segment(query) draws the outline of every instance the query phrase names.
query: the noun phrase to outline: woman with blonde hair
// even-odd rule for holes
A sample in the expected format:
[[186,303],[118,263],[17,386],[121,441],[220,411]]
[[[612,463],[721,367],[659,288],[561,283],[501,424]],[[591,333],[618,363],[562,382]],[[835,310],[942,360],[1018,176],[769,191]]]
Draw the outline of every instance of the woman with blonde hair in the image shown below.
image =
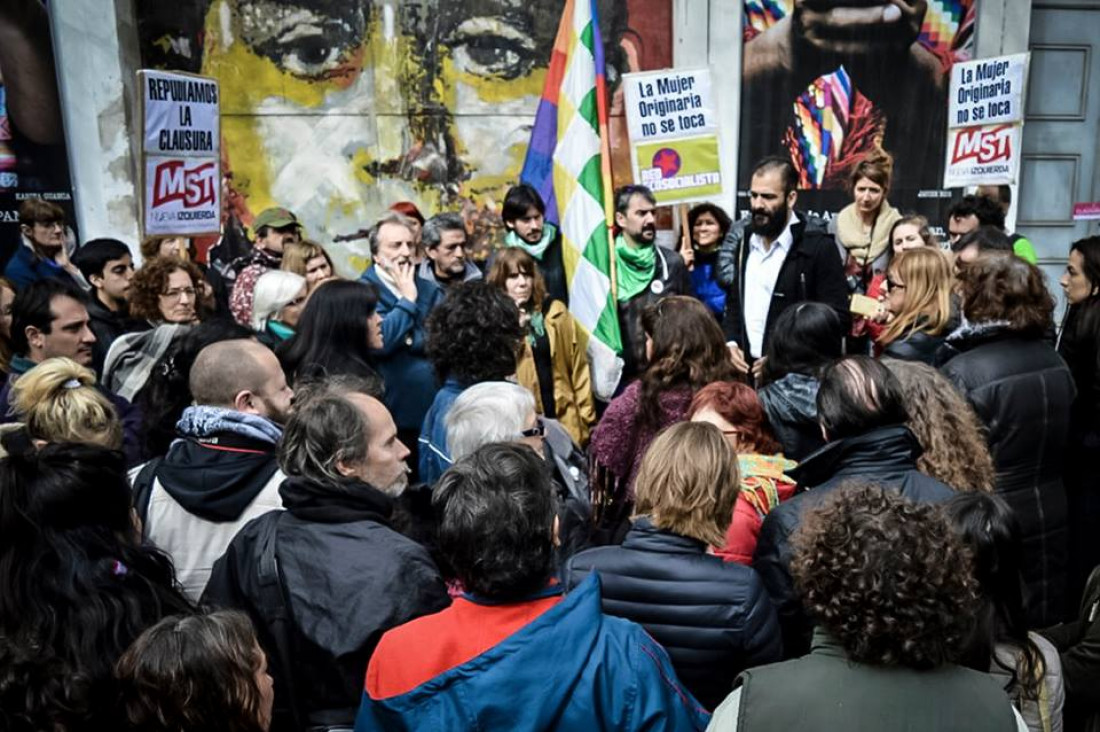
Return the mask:
[[42,443],[86,443],[114,449],[122,447],[122,425],[115,409],[96,387],[96,378],[92,371],[67,358],[58,357],[46,359],[17,380],[12,387],[11,398],[13,408],[31,440]]
[[544,278],[534,258],[519,246],[503,249],[497,255],[486,280],[502,289],[516,304],[527,332],[523,350],[518,360],[516,375],[520,384],[531,391],[536,401],[536,411],[546,417],[558,420],[578,445],[586,446],[592,426],[597,420],[586,352],[588,337],[562,302],[548,297]]
[[331,259],[325,250],[319,243],[309,240],[305,240],[298,242],[291,242],[284,245],[283,255],[280,270],[300,275],[305,278],[311,291],[319,284],[334,277],[335,271]]
[[991,493],[994,487],[995,469],[983,432],[982,424],[973,409],[946,377],[933,367],[920,362],[884,359],[883,362],[900,382],[909,417],[907,424],[924,450],[916,462],[919,471],[948,485],[957,491]]
[[901,360],[919,361],[931,364],[954,323],[951,296],[953,284],[952,267],[947,255],[936,249],[924,247],[902,252],[890,262],[887,272],[885,303],[891,319],[878,338],[878,343],[883,349],[883,354]]
[[642,462],[635,484],[635,517],[622,546],[593,548],[575,555],[564,568],[563,577],[567,590],[576,587],[593,571],[600,575],[603,612],[639,622],[669,653],[678,677],[703,705],[712,710],[733,687],[734,678],[744,669],[777,661],[783,649],[775,610],[757,573],[752,568],[708,554],[708,546],[723,545],[738,494],[739,478],[737,455],[717,427],[704,421],[674,424],[654,439]]

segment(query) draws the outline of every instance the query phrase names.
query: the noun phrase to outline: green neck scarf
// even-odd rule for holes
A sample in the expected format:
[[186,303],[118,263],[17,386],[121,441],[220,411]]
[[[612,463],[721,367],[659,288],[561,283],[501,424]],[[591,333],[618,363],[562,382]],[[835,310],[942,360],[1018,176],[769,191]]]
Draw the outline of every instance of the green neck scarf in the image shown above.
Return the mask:
[[636,248],[626,243],[623,235],[619,234],[615,240],[617,299],[620,302],[628,301],[649,287],[653,279],[655,269],[656,255],[655,244]]
[[277,321],[268,321],[268,330],[281,341],[285,341],[295,334],[295,330],[289,326]]
[[557,230],[555,226],[547,222],[543,228],[543,234],[540,240],[537,244],[531,244],[518,236],[514,230],[509,230],[505,237],[505,245],[509,247],[521,247],[537,260],[541,261],[542,257],[557,235]]

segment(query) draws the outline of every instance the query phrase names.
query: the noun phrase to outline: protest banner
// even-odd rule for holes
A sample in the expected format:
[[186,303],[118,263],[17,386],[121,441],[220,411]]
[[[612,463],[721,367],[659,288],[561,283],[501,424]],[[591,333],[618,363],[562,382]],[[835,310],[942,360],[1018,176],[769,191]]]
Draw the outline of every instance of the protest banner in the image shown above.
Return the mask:
[[719,124],[709,70],[666,69],[661,71],[625,74],[623,78],[634,181],[651,188],[659,204],[673,204],[699,200],[721,195],[723,188],[718,130]]
[[143,126],[142,149],[143,230],[145,235],[174,235],[189,236],[217,233],[220,227],[220,92],[217,80],[188,74],[143,70],[138,72]]
[[1024,117],[1025,87],[1029,54],[1017,54],[956,64],[952,70],[948,112],[948,141],[943,185],[948,188],[988,184],[1014,184],[1018,182],[1021,153],[1022,126]]

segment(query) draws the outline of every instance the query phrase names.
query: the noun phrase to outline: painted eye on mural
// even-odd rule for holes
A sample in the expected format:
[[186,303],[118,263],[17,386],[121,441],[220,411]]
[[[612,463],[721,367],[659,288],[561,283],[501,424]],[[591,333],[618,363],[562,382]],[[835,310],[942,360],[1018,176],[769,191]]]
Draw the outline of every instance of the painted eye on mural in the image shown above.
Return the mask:
[[511,80],[527,75],[535,64],[535,42],[525,30],[518,27],[505,18],[493,17],[478,17],[466,20],[452,33],[449,40],[455,65],[461,71],[479,76],[501,78]]
[[359,1],[333,4],[333,8],[324,12],[298,3],[277,3],[272,0],[243,0],[240,7],[241,38],[257,53],[270,59],[286,72],[305,79],[320,79],[343,73],[345,64],[355,48],[362,44],[366,26],[366,14]]

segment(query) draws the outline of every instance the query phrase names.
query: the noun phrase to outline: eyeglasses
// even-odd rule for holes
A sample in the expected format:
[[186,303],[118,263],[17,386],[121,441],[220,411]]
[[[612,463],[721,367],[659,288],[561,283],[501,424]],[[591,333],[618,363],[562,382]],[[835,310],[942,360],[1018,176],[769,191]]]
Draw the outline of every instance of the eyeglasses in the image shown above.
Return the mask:
[[542,418],[536,418],[536,423],[534,427],[521,431],[520,436],[524,438],[532,438],[536,437],[541,438],[545,436],[545,426]]
[[192,288],[180,288],[161,293],[161,296],[170,301],[177,301],[181,299],[186,295],[188,298],[193,299],[196,297],[196,289]]
[[65,223],[63,219],[57,219],[53,220],[41,221],[34,222],[38,225],[46,229],[59,228],[65,229]]

